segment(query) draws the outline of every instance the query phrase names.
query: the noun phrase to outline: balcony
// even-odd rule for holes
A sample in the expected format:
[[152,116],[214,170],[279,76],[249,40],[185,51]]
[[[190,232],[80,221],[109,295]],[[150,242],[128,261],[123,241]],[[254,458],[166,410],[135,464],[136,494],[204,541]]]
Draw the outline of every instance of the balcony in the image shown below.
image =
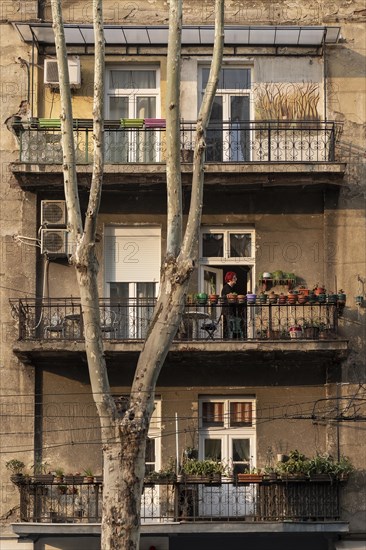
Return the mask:
[[[226,181],[238,182],[238,165],[247,164],[246,173],[240,173],[241,181],[244,177],[249,183],[264,184],[286,178],[294,185],[302,172],[301,184],[314,182],[314,177],[318,177],[318,183],[337,184],[341,181],[345,168],[338,158],[338,140],[342,127],[336,122],[310,121],[249,121],[237,122],[228,121],[210,124],[207,135],[205,183],[217,183],[224,174]],[[157,122],[148,124],[141,118],[128,124],[122,121],[105,121],[105,167],[104,182],[107,187],[122,183],[131,184],[131,177],[144,177],[146,182],[165,183],[166,141],[165,121],[161,119],[149,119]],[[13,128],[19,143],[19,161],[12,164],[12,170],[24,188],[40,186],[39,175],[47,175],[47,184],[61,185],[58,176],[62,169],[62,154],[60,121],[56,120],[41,124],[41,119],[31,122],[15,122]],[[93,157],[92,121],[75,119],[74,124],[77,170],[89,182]],[[193,152],[195,145],[195,122],[182,122],[180,126],[181,169],[183,183],[189,183],[192,170]],[[298,174],[294,182],[294,173]]]
[[[157,523],[161,524],[187,522],[193,523],[218,521],[223,522],[245,522],[257,524],[261,522],[301,522],[306,528],[309,522],[329,523],[339,521],[340,513],[339,498],[343,483],[333,481],[263,481],[259,483],[241,483],[224,479],[218,483],[180,482],[153,484],[145,483],[141,501],[141,524]],[[97,523],[101,522],[103,481],[84,482],[69,476],[60,483],[36,481],[33,477],[17,485],[20,492],[20,521],[39,523],[66,523],[73,524]]]
[[[338,328],[338,316],[342,308],[335,303],[318,302],[299,304],[281,304],[261,303],[259,298],[255,303],[229,304],[225,302],[212,304],[186,303],[181,322],[175,338],[176,341],[204,341],[209,343],[219,341],[278,340],[284,341],[295,340],[336,339]],[[80,300],[76,298],[54,298],[44,301],[24,298],[10,300],[13,314],[19,325],[19,340],[73,341],[78,340],[83,341],[88,335],[88,328],[83,325]],[[132,298],[123,302],[100,299],[100,315],[103,340],[126,341],[141,341],[145,339],[154,312],[155,300],[141,298]]]
[[[286,362],[294,368],[301,368],[304,375],[313,369],[317,377],[323,376],[322,372],[330,360],[336,362],[347,355],[348,342],[338,336],[338,319],[341,309],[337,304],[319,303],[312,304],[240,304],[233,306],[226,304],[209,304],[187,303],[179,326],[168,356],[168,365],[172,362],[189,367],[196,360],[199,365],[220,365],[223,360],[221,354],[230,354],[230,366],[240,368],[249,361],[255,373],[256,366],[263,365],[267,370],[273,362]],[[80,301],[75,298],[54,298],[49,300],[17,299],[11,300],[12,312],[19,329],[18,339],[13,348],[14,353],[26,364],[34,364],[64,368],[71,361],[85,366],[85,352],[84,339],[95,333],[92,329],[83,325]],[[100,315],[105,354],[109,365],[119,367],[121,353],[134,364],[142,348],[154,311],[154,300],[133,299],[120,303],[100,299]]]

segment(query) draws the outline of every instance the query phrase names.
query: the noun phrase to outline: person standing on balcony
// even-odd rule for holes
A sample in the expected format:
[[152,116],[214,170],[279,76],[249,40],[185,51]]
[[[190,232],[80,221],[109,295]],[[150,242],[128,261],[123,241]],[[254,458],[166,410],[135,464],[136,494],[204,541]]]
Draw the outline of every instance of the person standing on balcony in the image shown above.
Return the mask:
[[237,279],[237,274],[234,272],[230,271],[226,273],[225,278],[225,283],[223,287],[221,292],[221,296],[226,298],[228,294],[235,292],[235,290]]
[[[236,303],[228,304],[222,310],[223,320],[224,338],[237,339],[243,337],[242,322],[243,307]],[[221,292],[221,297],[228,301],[227,296],[232,293],[236,293],[237,273],[230,271],[225,274],[225,283]]]

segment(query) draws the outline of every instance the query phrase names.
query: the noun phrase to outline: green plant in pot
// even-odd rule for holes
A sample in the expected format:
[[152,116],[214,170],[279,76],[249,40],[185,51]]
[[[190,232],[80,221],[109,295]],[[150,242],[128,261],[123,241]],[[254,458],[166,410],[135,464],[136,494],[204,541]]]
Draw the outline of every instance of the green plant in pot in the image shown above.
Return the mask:
[[184,479],[194,480],[195,477],[198,482],[206,482],[219,481],[221,480],[221,476],[227,474],[226,469],[224,465],[220,462],[210,459],[202,460],[190,459],[186,459],[183,463],[181,467],[181,473]]
[[309,459],[308,468],[308,473],[311,479],[332,479],[335,474],[335,462],[333,457],[326,453],[324,454],[316,454],[313,458]]
[[309,468],[309,461],[304,454],[295,449],[289,453],[287,461],[283,462],[279,462],[277,465],[277,471],[282,479],[305,479],[308,474]]
[[23,478],[23,472],[25,468],[25,463],[17,459],[12,459],[8,461],[7,461],[5,465],[7,470],[8,469],[11,473],[11,474],[10,478],[13,483],[19,483]]
[[336,477],[339,481],[346,481],[351,473],[354,471],[354,467],[351,462],[350,459],[346,456],[342,455],[339,461],[337,461],[334,465],[334,473]]
[[196,297],[198,304],[203,305],[205,305],[207,303],[208,295],[205,293],[198,293],[196,296]]
[[176,481],[175,464],[175,460],[171,457],[168,462],[167,465],[158,471],[151,471],[146,473],[144,481],[147,484],[155,484],[173,483]]

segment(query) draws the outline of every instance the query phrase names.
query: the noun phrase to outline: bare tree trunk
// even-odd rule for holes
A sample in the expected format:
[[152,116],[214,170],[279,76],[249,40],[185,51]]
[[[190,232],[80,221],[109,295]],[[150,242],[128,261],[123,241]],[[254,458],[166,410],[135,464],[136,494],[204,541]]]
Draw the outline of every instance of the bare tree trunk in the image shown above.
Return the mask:
[[[168,150],[167,167],[175,164],[175,169],[167,170],[168,204],[172,222],[168,227],[167,252],[161,272],[160,291],[152,323],[139,358],[131,390],[130,407],[121,422],[121,432],[124,438],[136,433],[136,444],[126,448],[129,460],[134,453],[134,463],[131,467],[137,476],[138,491],[134,492],[128,490],[123,496],[126,503],[126,509],[139,510],[144,468],[144,455],[141,451],[145,446],[151,415],[153,411],[156,382],[182,317],[189,280],[195,266],[197,252],[196,248],[201,221],[203,194],[205,147],[205,135],[217,87],[222,60],[224,32],[224,0],[215,0],[215,39],[212,65],[197,123],[190,210],[183,243],[177,217],[182,214],[181,202],[178,210],[176,206],[180,200],[180,166],[179,111],[177,107],[177,92],[176,88],[180,89],[180,80],[178,72],[174,83],[167,86],[167,137],[172,136],[171,145]],[[180,58],[180,39],[176,38],[181,28],[181,12],[182,8],[180,0],[170,0],[170,37],[168,51],[173,63]],[[127,538],[123,540],[123,548],[138,548],[138,537],[134,547]],[[170,202],[175,202],[175,209],[170,209]],[[139,533],[136,527],[137,538]]]
[[76,267],[85,331],[85,345],[92,391],[100,420],[103,446],[104,470],[103,510],[101,547],[105,550],[114,549],[137,550],[139,543],[141,497],[145,467],[145,455],[146,439],[153,410],[156,381],[180,322],[190,276],[195,266],[197,238],[201,220],[204,172],[205,134],[217,85],[223,50],[223,22],[224,0],[216,0],[215,37],[212,67],[197,123],[191,202],[186,231],[182,241],[182,214],[179,131],[180,55],[182,12],[182,0],[170,0],[170,23],[168,65],[169,69],[167,130],[168,142],[167,177],[168,211],[168,239],[167,252],[162,271],[160,293],[150,328],[139,359],[131,391],[129,408],[122,418],[118,417],[117,409],[111,394],[103,350],[97,284],[98,263],[95,254],[95,234],[102,187],[103,155],[104,41],[102,23],[102,0],[93,0],[93,15],[95,39],[95,73],[93,114],[94,156],[92,182],[84,229],[81,217],[77,183],[70,88],[68,78],[67,57],[61,10],[61,0],[51,0],[52,13],[60,82],[64,185],[71,239],[76,247],[72,260]]

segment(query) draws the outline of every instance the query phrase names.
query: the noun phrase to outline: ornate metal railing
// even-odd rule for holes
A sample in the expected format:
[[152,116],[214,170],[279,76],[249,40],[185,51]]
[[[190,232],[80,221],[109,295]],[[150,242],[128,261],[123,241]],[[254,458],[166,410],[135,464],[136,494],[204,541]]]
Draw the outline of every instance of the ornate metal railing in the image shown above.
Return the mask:
[[[287,163],[308,162],[334,162],[336,158],[336,147],[341,126],[333,122],[313,121],[228,121],[210,124],[207,134],[206,163],[216,163],[283,162]],[[166,162],[166,131],[164,127],[122,127],[119,121],[105,121],[105,162],[109,164],[142,163]],[[49,164],[62,164],[61,134],[59,125],[43,127],[36,121],[31,123],[15,122],[13,128],[19,139],[20,153],[20,161],[26,163]],[[90,164],[93,160],[92,120],[74,120],[74,135],[77,164]],[[181,162],[192,162],[195,143],[195,122],[182,122],[180,127],[181,149]]]
[[[295,338],[315,340],[319,338],[327,339],[336,337],[337,333],[339,308],[336,303],[318,303],[293,304],[238,304],[186,304],[175,339],[177,341],[205,341],[209,342],[221,340],[286,340]],[[55,298],[47,300],[21,299],[10,300],[13,314],[19,325],[19,340],[84,340],[94,334],[94,327],[84,326],[81,310],[80,300],[75,298]],[[135,298],[123,302],[101,299],[99,304],[102,333],[105,339],[121,341],[141,340],[145,338],[152,318],[155,304],[153,300]]]
[[[226,481],[218,483],[176,483],[145,484],[141,500],[141,522],[146,523],[156,522],[203,521],[274,521],[279,522],[288,520],[305,521],[337,521],[340,515],[339,504],[340,483],[328,481],[316,482],[285,482],[279,480],[271,483],[243,484]],[[20,520],[25,522],[86,523],[101,521],[103,482],[76,482],[71,479],[56,483],[37,482],[33,478],[24,483],[17,483],[20,493]]]

